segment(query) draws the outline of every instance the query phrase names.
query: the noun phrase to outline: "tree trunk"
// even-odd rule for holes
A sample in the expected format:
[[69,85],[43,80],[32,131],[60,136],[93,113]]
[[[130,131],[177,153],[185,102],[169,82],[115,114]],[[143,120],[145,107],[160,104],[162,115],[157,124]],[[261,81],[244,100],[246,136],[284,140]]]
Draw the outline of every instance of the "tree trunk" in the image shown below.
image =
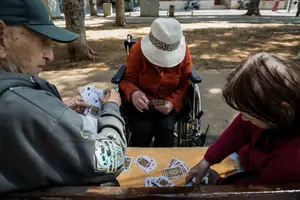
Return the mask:
[[124,0],[116,0],[116,14],[115,25],[120,26],[125,26],[126,22],[125,21]]
[[97,16],[97,0],[89,0],[90,12],[91,16]]
[[51,18],[60,18],[61,16],[61,12],[59,2],[58,0],[42,0],[42,1],[44,4]]
[[71,61],[75,61],[77,59],[94,59],[94,54],[92,50],[88,47],[88,44],[86,39],[85,26],[85,21],[84,4],[84,0],[63,0],[64,14],[65,12],[66,29],[67,29],[80,35],[80,37],[73,42],[68,44],[68,51],[70,58]]
[[248,10],[246,14],[244,15],[253,16],[251,15],[260,16],[259,6],[260,2],[260,0],[251,0],[248,6]]

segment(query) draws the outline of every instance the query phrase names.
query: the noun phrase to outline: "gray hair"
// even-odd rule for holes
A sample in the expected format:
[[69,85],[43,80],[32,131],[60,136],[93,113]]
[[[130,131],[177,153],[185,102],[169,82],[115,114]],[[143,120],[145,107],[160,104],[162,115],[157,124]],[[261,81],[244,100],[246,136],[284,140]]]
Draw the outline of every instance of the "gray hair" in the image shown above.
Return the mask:
[[[7,55],[9,55],[2,59],[0,57],[0,69],[1,69],[8,72],[22,73],[26,72],[25,71],[21,62],[15,58],[14,60],[13,56],[12,51],[9,47],[9,45],[8,44]],[[10,27],[8,27],[9,34],[9,37],[13,37],[14,35],[14,26]]]

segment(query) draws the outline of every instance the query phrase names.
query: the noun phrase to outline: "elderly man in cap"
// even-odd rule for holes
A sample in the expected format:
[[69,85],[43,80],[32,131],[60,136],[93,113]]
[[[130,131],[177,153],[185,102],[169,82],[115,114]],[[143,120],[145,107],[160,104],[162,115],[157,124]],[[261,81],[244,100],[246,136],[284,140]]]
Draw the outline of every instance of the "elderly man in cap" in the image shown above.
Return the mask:
[[0,124],[1,129],[0,138],[0,194],[8,192],[30,190],[48,186],[101,185],[114,182],[121,171],[124,159],[124,153],[126,146],[126,141],[124,135],[124,122],[119,112],[120,98],[118,93],[112,89],[107,91],[103,98],[102,111],[98,119],[78,114],[62,101],[60,96],[55,87],[37,76],[46,64],[54,59],[51,40],[67,43],[74,40],[79,36],[64,29],[57,28],[49,18],[47,11],[40,0],[0,0],[0,6]]

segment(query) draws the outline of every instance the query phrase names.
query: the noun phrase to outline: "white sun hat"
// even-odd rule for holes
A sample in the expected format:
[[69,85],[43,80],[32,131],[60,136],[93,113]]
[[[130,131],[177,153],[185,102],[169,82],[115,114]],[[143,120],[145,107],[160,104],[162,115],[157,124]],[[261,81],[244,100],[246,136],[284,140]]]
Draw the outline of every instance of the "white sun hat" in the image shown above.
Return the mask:
[[141,48],[144,55],[150,62],[160,67],[169,68],[174,67],[181,63],[185,59],[186,49],[185,37],[184,39],[182,28],[180,24],[176,19],[170,18],[158,18],[152,22],[150,33],[142,38],[141,44]]

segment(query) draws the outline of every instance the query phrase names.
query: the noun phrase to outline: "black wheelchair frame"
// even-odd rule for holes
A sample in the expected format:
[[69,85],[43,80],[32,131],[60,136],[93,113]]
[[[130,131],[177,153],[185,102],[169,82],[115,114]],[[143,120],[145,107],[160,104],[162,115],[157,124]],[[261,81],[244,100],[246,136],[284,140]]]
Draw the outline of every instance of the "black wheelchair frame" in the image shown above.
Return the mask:
[[[178,120],[175,126],[174,134],[176,139],[175,142],[175,146],[180,147],[200,147],[204,146],[209,126],[207,127],[205,132],[201,132],[201,122],[200,120],[203,114],[201,103],[201,99],[200,90],[198,84],[202,82],[201,78],[198,74],[195,68],[193,66],[192,71],[189,75],[192,84],[191,84],[188,95],[185,100],[184,107],[179,114]],[[111,82],[115,84],[115,88],[119,91],[119,85],[125,73],[126,69],[126,65],[121,65],[118,70],[116,74],[112,77]],[[129,33],[126,40],[124,40],[124,44],[127,55],[129,54],[131,48],[136,42]],[[127,127],[126,131],[128,143],[130,143],[130,139],[131,135]]]

